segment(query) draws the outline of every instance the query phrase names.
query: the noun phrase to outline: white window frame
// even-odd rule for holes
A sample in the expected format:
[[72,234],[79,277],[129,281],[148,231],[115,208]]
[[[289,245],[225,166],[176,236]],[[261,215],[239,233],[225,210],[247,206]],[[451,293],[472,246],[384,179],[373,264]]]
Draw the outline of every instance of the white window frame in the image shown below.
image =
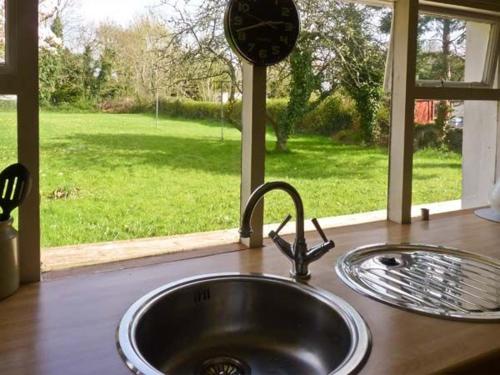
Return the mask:
[[[463,100],[500,101],[500,90],[499,86],[487,87],[474,87],[467,83],[446,87],[441,84],[437,87],[423,87],[416,84],[416,63],[418,20],[419,15],[422,11],[435,12],[442,16],[458,16],[499,24],[500,16],[500,2],[496,0],[484,0],[480,2],[473,0],[399,0],[394,3],[394,12],[385,85],[386,90],[392,93],[389,171],[388,212],[388,220],[406,224],[411,223],[413,164],[413,137],[415,100],[420,99],[443,100]],[[495,26],[492,39],[490,35],[487,59],[488,68],[483,73],[483,81],[489,84],[497,69],[499,57],[498,44],[500,31]]]
[[20,278],[23,283],[35,282],[40,280],[40,208],[39,185],[39,119],[38,96],[38,0],[5,0],[6,16],[6,62],[0,65],[0,95],[17,95],[17,140],[18,160],[29,168],[32,178],[32,190],[19,210],[19,235],[18,239]]
[[[479,13],[475,11],[451,8],[433,5],[429,5],[421,2],[419,6],[419,15],[424,14],[442,17],[448,17],[459,18],[468,21],[488,23],[491,27],[483,71],[483,76],[481,82],[463,82],[431,80],[416,80],[415,85],[420,99],[450,99],[463,100],[467,99],[474,100],[497,100],[499,96],[498,90],[494,87],[496,74],[500,59],[500,15],[488,13]],[[386,66],[386,71],[384,79],[384,88],[386,92],[390,92],[392,84],[393,58],[393,45],[392,41],[394,37],[393,31],[391,27],[391,39]],[[446,88],[446,92],[441,91]]]

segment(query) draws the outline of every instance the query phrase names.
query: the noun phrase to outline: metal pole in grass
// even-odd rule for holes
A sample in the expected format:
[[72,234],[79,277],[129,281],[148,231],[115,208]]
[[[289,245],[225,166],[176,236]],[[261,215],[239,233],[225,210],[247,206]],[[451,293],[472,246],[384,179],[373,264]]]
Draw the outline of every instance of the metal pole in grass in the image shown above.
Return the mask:
[[156,128],[158,128],[159,116],[159,96],[158,89],[157,87],[156,94]]
[[221,121],[221,140],[223,143],[224,139],[224,88],[223,81],[220,82],[221,90],[220,94],[221,110],[221,117],[220,115]]

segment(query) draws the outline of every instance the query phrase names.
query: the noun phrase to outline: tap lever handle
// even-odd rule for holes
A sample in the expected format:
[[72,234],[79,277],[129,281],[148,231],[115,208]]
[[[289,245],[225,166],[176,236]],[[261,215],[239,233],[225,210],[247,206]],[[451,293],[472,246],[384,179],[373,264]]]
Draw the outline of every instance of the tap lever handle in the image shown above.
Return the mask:
[[314,218],[311,220],[316,229],[320,235],[324,242],[328,242],[328,238],[326,236],[324,232],[320,226],[318,220],[315,218]]
[[280,234],[279,233],[291,219],[292,217],[289,213],[287,216],[281,224],[277,229],[275,232],[276,234]]

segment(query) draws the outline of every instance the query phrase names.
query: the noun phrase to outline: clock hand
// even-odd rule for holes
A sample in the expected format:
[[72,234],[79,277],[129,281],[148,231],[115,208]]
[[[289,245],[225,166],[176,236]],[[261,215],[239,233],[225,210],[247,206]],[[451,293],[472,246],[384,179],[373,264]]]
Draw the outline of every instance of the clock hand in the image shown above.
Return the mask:
[[239,32],[246,31],[252,29],[261,27],[266,26],[270,26],[271,28],[275,29],[274,25],[278,25],[286,23],[283,21],[261,21],[259,23],[241,28],[235,31]]
[[263,22],[267,22],[265,21],[259,17],[256,16],[252,14],[248,13],[247,15],[250,17],[251,17],[257,20],[258,21]]
[[270,26],[278,25],[287,23],[283,21],[269,21],[266,23]]
[[272,26],[270,23],[270,21],[265,21],[262,19],[261,18],[249,13],[248,15],[247,13],[248,16],[253,18],[261,22],[261,23],[265,23],[272,27],[274,29],[276,29],[273,24]]
[[263,21],[256,24],[240,28],[241,29],[239,29],[235,31],[240,32],[252,29],[261,27],[267,25],[268,22],[264,21]]

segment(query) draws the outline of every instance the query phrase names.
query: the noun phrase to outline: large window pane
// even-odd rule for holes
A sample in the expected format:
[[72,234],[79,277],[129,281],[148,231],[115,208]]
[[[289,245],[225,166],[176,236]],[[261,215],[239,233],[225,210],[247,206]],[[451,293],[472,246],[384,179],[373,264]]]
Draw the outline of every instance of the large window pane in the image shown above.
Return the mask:
[[[460,83],[491,84],[491,82],[485,82],[485,70],[490,68],[486,61],[494,61],[494,59],[487,59],[488,55],[494,53],[490,39],[496,38],[492,23],[486,22],[466,20],[452,16],[437,16],[424,14],[419,15],[416,78],[419,85],[437,86]],[[466,74],[466,56],[474,54],[475,75]]]
[[[415,104],[414,155],[413,184],[413,204],[417,205],[430,203],[455,201],[461,199],[461,191],[462,175],[461,171],[462,159],[462,142],[464,122],[464,102],[454,101],[417,100]],[[457,207],[452,205],[448,203],[448,207]]]
[[[0,96],[0,171],[12,164],[18,162],[17,151],[17,124],[16,101],[16,96]],[[18,210],[13,211],[13,216],[16,220]]]
[[0,96],[0,169],[2,169],[8,165],[17,161],[17,126],[16,103],[16,96]]
[[[413,205],[440,203],[433,209],[446,211],[456,209],[484,206],[488,204],[488,198],[496,177],[498,137],[497,132],[499,114],[497,101],[442,101],[420,100],[416,102],[415,147],[413,179]],[[426,119],[423,113],[431,113],[431,117]],[[430,110],[426,111],[426,107],[434,107],[434,112]]]

